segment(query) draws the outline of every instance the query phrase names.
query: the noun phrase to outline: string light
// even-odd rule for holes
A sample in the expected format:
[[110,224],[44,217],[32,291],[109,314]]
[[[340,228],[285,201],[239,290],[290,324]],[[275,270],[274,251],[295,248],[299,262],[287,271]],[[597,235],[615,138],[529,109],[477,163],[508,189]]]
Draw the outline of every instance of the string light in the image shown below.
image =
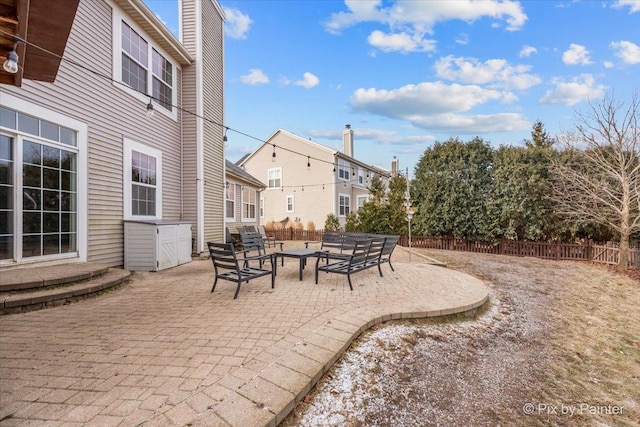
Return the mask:
[[18,73],[18,65],[19,57],[16,51],[17,45],[17,40],[12,50],[8,52],[7,57],[3,64],[3,68],[7,73],[14,74]]
[[[0,28],[0,34],[13,37],[16,43],[22,42],[39,50],[79,68],[80,68],[98,77],[109,81],[117,85],[125,87],[129,90],[133,90],[145,96],[149,96],[150,101],[147,105],[147,116],[153,117],[155,111],[152,101],[158,102],[158,99],[132,87],[105,74],[101,73],[73,60],[64,57],[5,31]],[[262,143],[268,143],[259,138],[236,129],[226,126],[211,119],[176,105],[162,102],[163,104],[185,113],[201,119],[224,129],[224,133],[223,140],[227,140],[226,131],[232,131],[248,138],[253,139]],[[336,170],[336,165],[335,161],[330,161],[312,156],[284,147],[277,146],[278,148],[300,156],[306,156],[308,161],[308,167],[310,167],[310,159],[312,158],[318,162],[332,164],[334,174]],[[276,156],[275,150],[277,144],[271,143],[273,147],[272,161],[275,162]]]
[[223,141],[225,142],[229,141],[228,140],[226,133],[227,133],[228,127],[226,127],[224,128]]
[[154,116],[154,108],[152,103],[152,99],[150,98],[149,102],[147,105],[146,110],[146,114],[147,118],[152,119]]

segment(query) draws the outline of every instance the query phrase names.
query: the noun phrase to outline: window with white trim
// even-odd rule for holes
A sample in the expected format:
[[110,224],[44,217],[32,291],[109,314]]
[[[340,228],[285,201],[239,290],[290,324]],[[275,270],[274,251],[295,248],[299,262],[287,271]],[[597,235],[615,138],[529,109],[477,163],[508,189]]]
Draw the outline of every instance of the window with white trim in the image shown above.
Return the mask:
[[227,220],[234,221],[235,219],[235,208],[236,204],[235,200],[236,196],[235,194],[236,190],[236,184],[232,183],[227,183],[225,191],[225,212],[226,210],[225,217]]
[[294,212],[294,195],[287,195],[286,198],[286,211],[287,213],[291,213]]
[[338,159],[338,175],[340,179],[345,180],[349,180],[350,178],[349,173],[350,175],[350,167],[349,162],[346,161],[342,159]]
[[359,195],[361,196],[356,196],[356,208],[358,211],[363,208],[365,202],[367,202],[369,198],[369,196],[365,195]]
[[348,195],[343,194],[339,194],[339,216],[345,216],[349,214],[350,212],[350,196]]
[[275,188],[281,188],[282,186],[282,169],[283,168],[280,167],[276,168],[272,168],[268,169],[268,175],[267,180],[268,184],[268,188],[272,189]]
[[77,258],[82,262],[86,261],[87,187],[87,124],[3,92],[0,96],[0,211],[0,265],[15,265],[39,259],[44,260]]
[[162,187],[161,183],[162,159],[162,152],[130,140],[124,139],[124,193],[125,219],[162,219]]
[[243,186],[242,191],[242,220],[256,220],[256,190],[247,186]]
[[365,183],[364,173],[364,169],[360,168],[358,168],[358,182],[359,184],[364,185]]
[[113,77],[115,81],[123,83],[127,86],[116,84],[119,88],[127,91],[144,103],[148,103],[151,96],[153,104],[159,106],[156,110],[176,120],[177,116],[174,106],[177,102],[177,70],[179,66],[162,49],[159,45],[154,45],[154,41],[139,27],[132,22],[128,22],[125,15],[115,7],[113,19],[114,25],[114,56]]

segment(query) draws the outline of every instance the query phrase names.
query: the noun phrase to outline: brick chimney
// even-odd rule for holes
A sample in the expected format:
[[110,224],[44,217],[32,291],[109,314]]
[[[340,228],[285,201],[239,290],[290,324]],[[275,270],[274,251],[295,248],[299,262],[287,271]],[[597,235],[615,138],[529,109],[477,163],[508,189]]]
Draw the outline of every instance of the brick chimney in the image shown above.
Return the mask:
[[351,124],[346,124],[343,133],[343,152],[344,154],[353,158],[354,156],[354,144],[353,140],[354,132],[351,128]]

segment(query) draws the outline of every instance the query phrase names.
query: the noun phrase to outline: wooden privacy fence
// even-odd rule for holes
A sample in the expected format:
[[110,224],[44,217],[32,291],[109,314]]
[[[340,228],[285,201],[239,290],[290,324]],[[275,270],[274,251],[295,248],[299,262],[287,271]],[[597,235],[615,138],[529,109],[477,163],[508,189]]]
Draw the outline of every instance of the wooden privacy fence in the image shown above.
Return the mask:
[[[560,260],[584,260],[608,264],[617,265],[620,251],[617,243],[610,242],[604,243],[596,243],[589,241],[579,244],[572,243],[516,241],[501,239],[498,243],[472,241],[465,239],[458,239],[447,237],[412,236],[412,248],[436,249],[516,256],[527,256],[545,259]],[[323,230],[305,230],[293,228],[267,229],[267,234],[274,234],[277,240],[296,240],[309,241],[322,240]],[[628,266],[640,267],[640,248],[637,244],[630,248]],[[408,247],[408,236],[402,235],[398,243],[402,246]]]
[[[518,256],[526,256],[557,260],[583,260],[616,265],[618,262],[620,250],[617,244],[611,242],[599,244],[590,241],[580,244],[576,244],[556,242],[541,242],[515,241],[503,239],[496,243],[482,242],[476,242],[465,239],[459,239],[443,237],[412,236],[412,247],[416,248],[435,249]],[[632,247],[629,251],[629,258],[628,265],[640,268],[640,248]],[[408,246],[408,236],[402,236],[399,243],[403,246]]]

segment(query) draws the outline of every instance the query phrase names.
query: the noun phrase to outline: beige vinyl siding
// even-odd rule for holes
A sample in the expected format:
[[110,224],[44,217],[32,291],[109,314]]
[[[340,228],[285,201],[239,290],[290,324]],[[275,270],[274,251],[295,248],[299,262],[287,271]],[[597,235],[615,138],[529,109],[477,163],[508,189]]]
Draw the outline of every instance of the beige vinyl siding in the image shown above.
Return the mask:
[[[192,223],[192,233],[197,231],[197,131],[198,118],[188,113],[182,113],[183,163],[183,185],[182,189],[183,205],[183,220]],[[195,23],[196,17],[196,1],[181,1],[183,18],[182,33],[182,40],[183,44],[191,54],[195,57],[196,29]],[[196,64],[183,67],[182,78],[183,102],[182,106],[187,112],[197,112],[196,97]]]
[[224,78],[223,71],[224,51],[223,20],[218,9],[211,0],[202,0],[202,29],[203,109],[204,117],[210,119],[204,122],[203,161],[205,178],[204,183],[204,242],[211,241],[221,242],[224,238],[224,149],[223,137],[224,133],[222,126],[224,122]]
[[[286,132],[277,132],[269,141],[258,149],[244,164],[246,171],[267,184],[267,188],[261,193],[265,204],[265,215],[261,222],[265,224],[271,221],[280,222],[288,216],[292,221],[297,217],[306,229],[309,221],[313,221],[317,228],[323,228],[327,214],[335,212],[333,187],[331,183],[335,181],[332,164],[333,160],[333,154],[330,150]],[[282,168],[282,179],[283,189],[269,189],[267,171],[272,168]],[[307,158],[283,149],[276,148],[276,162],[272,161],[273,148],[271,144],[305,154],[326,162],[310,159],[311,167],[307,169]],[[286,195],[294,195],[294,212],[286,212]]]
[[[226,220],[225,225],[232,233],[236,233],[239,226],[248,226],[252,225],[258,228],[260,224],[259,207],[259,202],[262,195],[259,188],[239,180],[228,179],[227,181],[231,184],[235,184],[235,211],[234,209],[235,216],[234,220]],[[242,186],[248,186],[256,192],[256,220],[251,222],[247,221],[242,221]]]
[[[96,76],[63,60],[55,84],[24,80],[22,88],[3,86],[0,90],[88,124],[88,207],[88,261],[105,263],[112,266],[123,265],[123,138],[128,138],[145,145],[161,150],[163,154],[163,217],[167,219],[179,219],[180,205],[180,123],[157,113],[152,121],[146,118],[146,105],[114,85],[111,81]],[[107,75],[112,76],[112,32],[112,9],[106,1],[81,0],[65,52],[64,57]]]

